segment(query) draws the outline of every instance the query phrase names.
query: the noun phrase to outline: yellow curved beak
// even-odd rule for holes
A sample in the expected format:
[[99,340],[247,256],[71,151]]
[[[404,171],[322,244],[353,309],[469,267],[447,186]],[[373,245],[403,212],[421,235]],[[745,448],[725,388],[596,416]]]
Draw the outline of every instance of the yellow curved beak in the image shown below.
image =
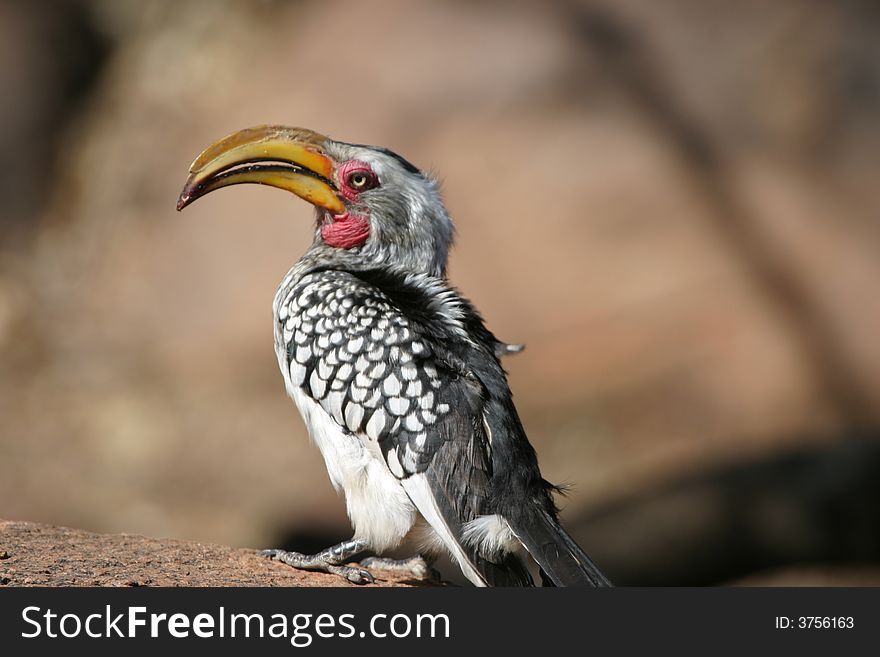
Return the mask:
[[192,163],[187,180],[178,200],[177,209],[181,210],[200,197],[219,188],[242,183],[264,184],[289,191],[317,206],[324,208],[335,214],[341,214],[346,210],[332,179],[335,163],[322,152],[327,137],[310,130],[283,126],[259,126],[239,131],[220,140],[209,147]]

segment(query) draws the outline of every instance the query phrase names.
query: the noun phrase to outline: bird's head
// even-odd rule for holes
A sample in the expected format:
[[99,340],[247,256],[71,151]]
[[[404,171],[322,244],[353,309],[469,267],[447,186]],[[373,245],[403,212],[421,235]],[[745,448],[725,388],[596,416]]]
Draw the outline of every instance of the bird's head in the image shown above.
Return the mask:
[[317,209],[317,224],[313,251],[338,261],[364,266],[392,265],[413,272],[444,276],[454,226],[439,196],[438,183],[401,157],[386,149],[336,141],[310,130],[280,126],[259,126],[234,133],[210,146],[194,161],[177,205],[178,211],[207,193],[226,186],[244,183],[257,183],[287,190],[312,203]]

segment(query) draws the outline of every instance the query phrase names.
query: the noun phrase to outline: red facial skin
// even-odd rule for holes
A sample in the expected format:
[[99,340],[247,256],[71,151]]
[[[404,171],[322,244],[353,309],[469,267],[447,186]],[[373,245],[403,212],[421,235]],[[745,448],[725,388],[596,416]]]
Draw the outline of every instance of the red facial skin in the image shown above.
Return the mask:
[[[346,212],[333,216],[330,223],[324,224],[321,228],[322,238],[326,244],[338,248],[348,249],[363,245],[368,239],[370,232],[370,226],[368,217]],[[366,163],[354,159],[341,164],[339,168],[339,181],[341,194],[350,201],[357,201],[361,192],[374,187],[378,184],[376,175]],[[359,172],[365,174],[371,183],[361,189],[357,189],[348,182],[353,174]]]

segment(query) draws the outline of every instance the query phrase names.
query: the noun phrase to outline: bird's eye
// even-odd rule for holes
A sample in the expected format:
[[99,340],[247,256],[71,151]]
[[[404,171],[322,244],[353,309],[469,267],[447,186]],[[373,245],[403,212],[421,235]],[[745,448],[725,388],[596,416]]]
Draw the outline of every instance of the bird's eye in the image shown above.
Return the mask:
[[350,173],[347,178],[347,184],[355,190],[360,191],[372,188],[376,186],[376,180],[374,176],[371,172],[363,170],[357,170]]

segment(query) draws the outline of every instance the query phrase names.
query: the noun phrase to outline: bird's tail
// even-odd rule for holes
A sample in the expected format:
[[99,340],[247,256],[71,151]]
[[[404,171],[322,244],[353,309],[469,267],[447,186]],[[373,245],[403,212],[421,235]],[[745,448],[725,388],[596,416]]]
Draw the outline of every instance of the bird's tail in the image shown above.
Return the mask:
[[564,529],[556,518],[544,509],[533,507],[529,509],[524,509],[514,517],[505,518],[516,536],[552,583],[556,586],[578,586],[611,587],[611,583],[590,558]]

